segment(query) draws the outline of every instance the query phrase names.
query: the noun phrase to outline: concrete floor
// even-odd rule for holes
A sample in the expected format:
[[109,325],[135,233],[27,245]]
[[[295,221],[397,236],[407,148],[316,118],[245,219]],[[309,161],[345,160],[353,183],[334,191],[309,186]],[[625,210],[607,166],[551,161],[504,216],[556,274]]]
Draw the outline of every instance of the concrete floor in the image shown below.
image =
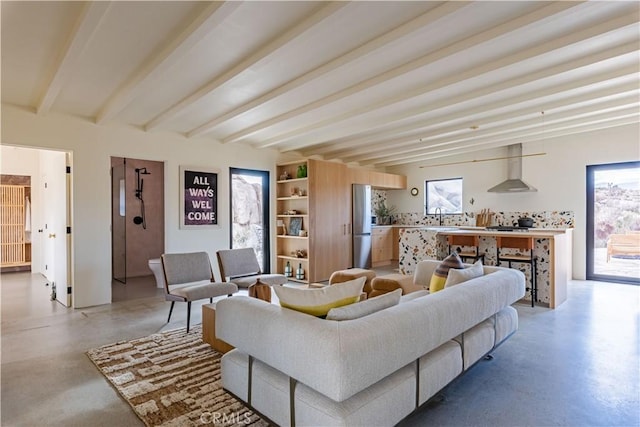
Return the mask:
[[[517,304],[521,329],[495,352],[493,361],[482,361],[444,390],[441,400],[432,402],[402,422],[402,426],[640,426],[639,321],[640,287],[599,282],[572,281],[569,288],[569,300],[556,310]],[[143,426],[129,407],[99,373],[84,353],[88,349],[120,340],[133,339],[161,331],[185,326],[186,312],[184,305],[177,305],[170,324],[165,324],[169,305],[157,291],[151,277],[137,282],[140,288],[116,291],[131,299],[85,309],[69,309],[49,300],[49,289],[41,275],[26,273],[3,274],[0,286],[2,309],[1,352],[1,426]],[[193,324],[201,322],[200,303],[193,303]]]

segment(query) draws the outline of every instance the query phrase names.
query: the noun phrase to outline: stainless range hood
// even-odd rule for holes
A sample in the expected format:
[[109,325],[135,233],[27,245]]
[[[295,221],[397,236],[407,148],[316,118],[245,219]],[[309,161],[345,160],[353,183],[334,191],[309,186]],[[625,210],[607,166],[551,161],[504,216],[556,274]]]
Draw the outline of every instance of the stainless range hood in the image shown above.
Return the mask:
[[504,193],[523,192],[534,192],[538,190],[522,180],[522,144],[514,144],[508,146],[508,153],[507,157],[508,167],[508,179],[489,189],[488,192]]

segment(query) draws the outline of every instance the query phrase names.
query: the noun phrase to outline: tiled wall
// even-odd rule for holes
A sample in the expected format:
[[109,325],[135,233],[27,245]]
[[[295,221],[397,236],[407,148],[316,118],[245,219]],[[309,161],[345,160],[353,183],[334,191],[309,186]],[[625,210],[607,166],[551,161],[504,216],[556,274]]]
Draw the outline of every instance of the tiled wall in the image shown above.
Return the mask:
[[[575,215],[573,211],[522,211],[520,212],[495,212],[492,221],[491,225],[515,226],[519,218],[527,217],[534,218],[534,228],[573,228],[575,224]],[[423,212],[405,212],[394,214],[394,223],[401,225],[418,225],[435,226],[440,225],[438,215],[424,215]],[[462,214],[447,214],[442,216],[443,226],[476,226],[476,221],[475,216],[477,212],[466,212]],[[375,213],[375,207],[384,200],[386,202],[387,196],[385,190],[372,190],[372,209]]]

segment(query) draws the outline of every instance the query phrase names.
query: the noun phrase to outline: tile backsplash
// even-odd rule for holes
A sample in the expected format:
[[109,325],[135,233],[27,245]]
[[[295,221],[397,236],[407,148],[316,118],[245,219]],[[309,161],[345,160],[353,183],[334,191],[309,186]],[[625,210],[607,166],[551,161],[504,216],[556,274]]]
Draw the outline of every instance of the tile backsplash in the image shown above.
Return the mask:
[[[500,211],[494,213],[491,225],[516,226],[518,218],[529,217],[534,219],[534,228],[573,228],[575,224],[575,215],[573,211],[518,211],[512,212]],[[426,215],[422,212],[405,212],[403,213],[396,213],[393,217],[393,223],[401,225],[414,225],[439,226],[439,215]],[[465,212],[462,214],[446,214],[442,216],[444,226],[476,226],[476,212]],[[375,209],[382,202],[386,202],[387,198],[386,191],[373,189],[372,194],[372,215],[375,215]]]
[[[527,217],[533,218],[535,228],[574,228],[574,211],[541,211],[535,212],[521,211],[519,212],[495,212],[491,225],[517,226],[517,219]],[[414,225],[439,226],[439,215],[425,215],[422,213],[411,212],[409,213],[399,213],[394,218],[395,224],[404,225]],[[475,226],[475,212],[466,212],[462,214],[447,214],[442,216],[444,226]]]

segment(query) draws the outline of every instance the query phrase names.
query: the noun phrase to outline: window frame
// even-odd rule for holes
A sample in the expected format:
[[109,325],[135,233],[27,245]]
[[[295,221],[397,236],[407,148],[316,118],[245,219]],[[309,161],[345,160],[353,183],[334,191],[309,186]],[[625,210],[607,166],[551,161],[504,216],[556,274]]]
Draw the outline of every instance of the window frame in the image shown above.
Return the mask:
[[[425,205],[425,215],[431,215],[435,214],[435,209],[441,208],[443,214],[463,214],[464,207],[463,204],[463,177],[456,177],[454,178],[428,179],[425,182],[424,186],[425,202],[424,207]],[[431,183],[442,182],[445,181],[459,181],[460,189],[460,204],[459,211],[449,211],[442,207],[438,206],[433,207],[433,209],[430,209],[430,198],[431,192],[429,191],[429,187]]]

